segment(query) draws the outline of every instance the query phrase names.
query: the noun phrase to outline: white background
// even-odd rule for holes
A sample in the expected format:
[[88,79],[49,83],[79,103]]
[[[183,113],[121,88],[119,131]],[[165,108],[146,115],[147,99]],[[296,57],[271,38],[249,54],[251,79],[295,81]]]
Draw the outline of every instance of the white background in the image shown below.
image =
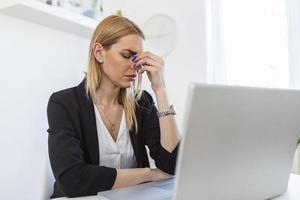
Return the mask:
[[[83,79],[83,72],[86,68],[89,39],[83,38],[26,21],[0,14],[0,100],[0,155],[1,161],[0,180],[0,199],[9,199],[36,200],[45,199],[49,194],[48,178],[47,129],[48,128],[46,114],[47,101],[52,92],[77,85]],[[188,83],[194,80],[206,82],[205,31],[204,26],[205,18],[204,1],[190,1],[169,0],[161,1],[157,0],[145,1],[132,0],[125,3],[105,0],[104,4],[107,14],[114,13],[119,5],[123,6],[123,14],[131,19],[141,26],[152,14],[163,13],[171,16],[176,20],[178,28],[178,44],[176,49],[165,59],[166,63],[165,75],[171,103],[176,106],[178,114],[176,118],[181,131]],[[145,82],[145,87],[149,89],[149,83]]]

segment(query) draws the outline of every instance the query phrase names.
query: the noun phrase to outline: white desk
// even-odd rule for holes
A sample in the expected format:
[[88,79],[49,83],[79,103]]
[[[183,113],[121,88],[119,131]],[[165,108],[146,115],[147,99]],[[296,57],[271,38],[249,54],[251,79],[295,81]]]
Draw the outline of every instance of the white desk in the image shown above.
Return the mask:
[[284,194],[276,198],[272,199],[273,200],[300,200],[300,175],[291,174],[289,181],[288,188],[287,192]]
[[[288,188],[287,192],[284,194],[280,196],[273,199],[271,200],[300,200],[300,175],[297,175],[291,174],[289,181]],[[65,200],[69,199],[76,200],[105,200],[105,197],[104,199],[99,196],[87,196],[87,197],[69,198],[57,198],[54,200]],[[125,196],[124,199],[126,199]]]

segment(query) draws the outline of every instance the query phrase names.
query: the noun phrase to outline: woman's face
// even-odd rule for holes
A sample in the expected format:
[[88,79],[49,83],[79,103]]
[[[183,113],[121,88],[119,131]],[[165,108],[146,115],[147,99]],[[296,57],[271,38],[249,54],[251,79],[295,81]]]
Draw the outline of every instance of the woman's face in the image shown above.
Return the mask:
[[131,83],[137,76],[137,70],[133,66],[133,62],[131,58],[135,54],[143,51],[143,41],[142,37],[136,34],[131,34],[120,38],[118,42],[112,45],[108,50],[102,49],[101,53],[103,62],[102,67],[105,78],[107,78],[116,86],[122,88],[126,88],[130,87]]

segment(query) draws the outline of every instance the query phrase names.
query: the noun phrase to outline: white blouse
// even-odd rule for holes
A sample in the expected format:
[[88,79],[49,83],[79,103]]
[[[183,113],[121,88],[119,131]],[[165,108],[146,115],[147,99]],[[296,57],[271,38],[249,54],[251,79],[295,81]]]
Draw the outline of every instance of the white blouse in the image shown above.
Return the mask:
[[118,136],[115,142],[107,129],[95,104],[94,103],[94,108],[95,112],[97,129],[98,135],[99,153],[100,161],[100,166],[104,166],[118,169],[125,168],[133,168],[137,166],[136,160],[133,149],[128,129],[125,116],[125,112],[123,110]]

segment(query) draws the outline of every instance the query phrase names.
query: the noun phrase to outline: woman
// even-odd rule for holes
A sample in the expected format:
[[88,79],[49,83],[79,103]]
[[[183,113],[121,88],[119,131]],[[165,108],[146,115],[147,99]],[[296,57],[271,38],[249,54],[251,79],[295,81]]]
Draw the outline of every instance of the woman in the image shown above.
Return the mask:
[[[47,111],[49,127],[49,134],[48,143],[51,166],[56,180],[53,194],[51,198],[61,197],[65,196],[70,197],[94,195],[101,191],[129,186],[149,181],[155,181],[164,179],[174,174],[179,140],[178,130],[174,117],[175,113],[173,107],[169,105],[163,74],[163,59],[149,52],[143,52],[143,43],[144,35],[138,26],[125,17],[111,16],[104,19],[97,27],[94,33],[90,44],[88,68],[85,78],[78,86],[60,91],[52,94],[49,100]],[[140,91],[142,72],[146,72],[157,100],[158,110],[150,94],[145,91]],[[149,147],[151,157],[155,160],[157,169],[150,169],[145,144]]]

